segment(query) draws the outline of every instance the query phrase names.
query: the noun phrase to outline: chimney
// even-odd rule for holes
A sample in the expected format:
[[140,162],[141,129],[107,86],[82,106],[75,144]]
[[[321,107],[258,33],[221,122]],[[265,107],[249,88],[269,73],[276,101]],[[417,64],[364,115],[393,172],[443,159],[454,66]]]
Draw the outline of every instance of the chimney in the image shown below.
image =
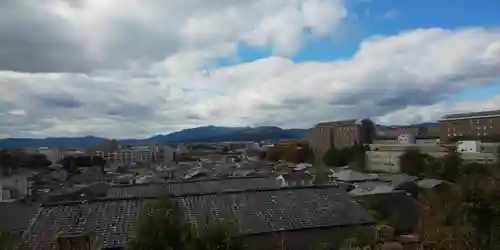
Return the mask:
[[89,233],[62,233],[57,236],[57,250],[96,250],[96,238],[93,234]]

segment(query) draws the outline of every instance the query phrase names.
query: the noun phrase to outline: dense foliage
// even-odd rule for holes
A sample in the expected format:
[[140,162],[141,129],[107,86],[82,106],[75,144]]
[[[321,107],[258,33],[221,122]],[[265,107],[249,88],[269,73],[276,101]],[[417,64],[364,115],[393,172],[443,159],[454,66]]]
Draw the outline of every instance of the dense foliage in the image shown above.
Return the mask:
[[314,163],[314,154],[312,150],[307,143],[300,145],[277,145],[276,147],[268,149],[266,156],[267,160],[271,161],[275,161],[282,160],[297,163]]
[[0,169],[4,175],[6,175],[15,170],[22,167],[25,168],[29,168],[34,169],[47,167],[51,165],[51,162],[47,159],[45,155],[41,154],[28,154],[21,150],[14,150],[0,149]]
[[[442,188],[427,190],[419,190],[418,197],[423,207],[422,214],[423,249],[435,250],[454,249],[475,249],[488,250],[497,249],[500,244],[500,163],[492,164],[468,163],[462,162],[460,155],[451,147],[446,156],[440,159],[434,159],[426,154],[413,150],[406,151],[401,158],[402,170],[407,173],[423,177],[430,177],[439,178],[446,181]],[[415,196],[415,187],[406,187],[412,189]]]
[[[363,146],[357,144],[350,147],[346,147],[341,149],[331,148],[327,150],[323,156],[323,163],[328,166],[335,167],[340,167],[349,165],[353,165],[352,163],[364,162],[364,156],[367,149]],[[357,170],[362,171],[364,170],[364,165],[360,163]]]
[[242,248],[241,244],[232,236],[229,223],[225,223],[220,221],[207,221],[207,227],[201,230],[192,227],[183,220],[184,217],[182,212],[175,203],[165,198],[159,201],[153,202],[146,206],[138,221],[134,240],[129,244],[128,249],[133,250],[216,250],[220,249],[229,250],[238,250]]

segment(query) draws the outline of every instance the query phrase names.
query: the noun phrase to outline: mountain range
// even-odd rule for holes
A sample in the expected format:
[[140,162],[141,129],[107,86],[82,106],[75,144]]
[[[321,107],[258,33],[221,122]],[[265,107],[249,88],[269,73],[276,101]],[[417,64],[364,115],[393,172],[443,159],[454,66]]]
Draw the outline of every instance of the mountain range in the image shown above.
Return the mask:
[[[119,144],[136,145],[142,145],[150,143],[170,144],[183,143],[206,142],[241,141],[281,140],[288,139],[299,139],[306,138],[308,133],[308,129],[282,129],[278,127],[267,126],[253,127],[231,127],[209,126],[186,129],[164,135],[158,135],[144,139],[126,139],[118,140]],[[7,148],[11,149],[18,148],[37,148],[41,147],[56,148],[86,148],[95,147],[110,139],[99,137],[89,136],[83,137],[59,137],[37,138],[10,138],[0,139],[0,148]]]
[[[119,143],[129,145],[142,145],[150,143],[171,144],[184,143],[207,142],[240,141],[284,140],[289,139],[300,139],[307,138],[309,129],[284,129],[272,126],[246,127],[203,126],[203,127],[190,128],[164,135],[158,135],[144,139],[126,139],[118,140]],[[18,148],[37,148],[41,147],[58,148],[86,148],[95,147],[110,139],[99,137],[89,136],[83,137],[59,137],[37,138],[10,138],[0,139],[0,148],[7,148],[11,149]],[[437,125],[437,123],[423,123],[414,125],[432,127]],[[382,126],[386,128],[391,126]]]

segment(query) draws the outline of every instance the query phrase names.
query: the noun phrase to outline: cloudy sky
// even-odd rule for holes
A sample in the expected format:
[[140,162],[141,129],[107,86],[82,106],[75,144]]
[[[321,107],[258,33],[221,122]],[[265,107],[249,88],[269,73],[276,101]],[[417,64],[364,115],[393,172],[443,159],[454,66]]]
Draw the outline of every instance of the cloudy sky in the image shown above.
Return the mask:
[[500,0],[427,0],[411,1],[389,0],[90,0],[0,0],[0,137],[31,137],[92,135],[121,138],[144,137],[202,125],[245,126],[271,125],[307,128],[321,121],[368,117],[384,124],[404,124],[435,120],[446,113],[500,108]]

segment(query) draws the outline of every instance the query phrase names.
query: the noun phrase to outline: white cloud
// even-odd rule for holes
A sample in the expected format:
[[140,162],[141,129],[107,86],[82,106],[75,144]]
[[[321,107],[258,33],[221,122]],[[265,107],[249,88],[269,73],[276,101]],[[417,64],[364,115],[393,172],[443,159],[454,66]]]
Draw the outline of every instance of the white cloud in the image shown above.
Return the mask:
[[[465,104],[453,105],[441,102],[442,97],[473,85],[487,85],[500,77],[500,30],[476,28],[455,30],[429,29],[414,30],[389,37],[380,36],[366,39],[352,58],[337,61],[296,63],[284,56],[294,54],[310,36],[329,35],[348,13],[341,1],[325,0],[278,0],[232,1],[228,0],[142,1],[125,0],[114,6],[109,0],[68,1],[51,0],[39,5],[26,1],[8,0],[8,10],[31,15],[22,20],[14,15],[7,17],[0,15],[0,133],[12,136],[65,136],[90,134],[115,137],[143,137],[194,126],[213,124],[234,126],[249,125],[277,125],[287,127],[309,127],[319,121],[363,117],[378,117],[379,122],[402,123],[433,119],[448,111],[467,110]],[[215,61],[220,58],[236,58],[237,43],[271,47],[276,55],[251,62],[217,68]],[[49,25],[41,41],[35,33],[24,37],[26,44],[16,44],[6,39],[38,27],[29,20]],[[499,107],[500,98],[474,103],[475,108]],[[46,53],[19,54],[24,45],[27,51],[50,51]],[[1,29],[13,26],[25,29],[12,33],[15,29]],[[46,44],[59,44],[58,49]]]
[[385,12],[382,17],[384,19],[395,19],[399,17],[401,13],[399,11],[395,10],[390,10],[386,12]]

